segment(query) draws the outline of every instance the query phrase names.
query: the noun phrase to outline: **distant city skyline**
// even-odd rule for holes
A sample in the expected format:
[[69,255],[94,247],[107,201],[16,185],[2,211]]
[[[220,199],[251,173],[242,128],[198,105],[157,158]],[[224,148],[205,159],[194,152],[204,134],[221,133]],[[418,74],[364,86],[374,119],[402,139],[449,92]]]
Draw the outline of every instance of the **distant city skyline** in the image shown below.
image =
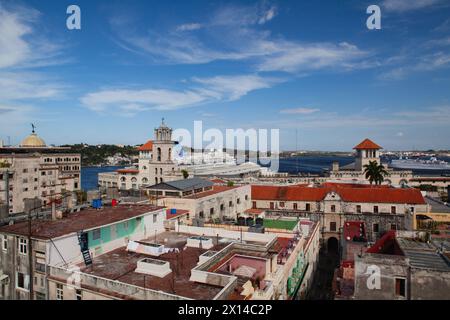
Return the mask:
[[[280,129],[280,150],[349,151],[364,138],[369,138],[389,150],[405,150],[450,149],[450,4],[445,0],[422,1],[381,0],[377,1],[325,1],[320,4],[309,1],[172,1],[168,3],[157,1],[75,1],[0,1],[0,139],[16,145],[31,132],[31,123],[36,124],[36,132],[49,144],[141,144],[153,138],[153,130],[164,116],[169,127],[192,130],[194,121],[202,119],[205,128],[230,129]],[[378,3],[382,12],[382,30],[367,30],[366,7]],[[66,8],[74,3],[81,8],[81,30],[68,30]]]

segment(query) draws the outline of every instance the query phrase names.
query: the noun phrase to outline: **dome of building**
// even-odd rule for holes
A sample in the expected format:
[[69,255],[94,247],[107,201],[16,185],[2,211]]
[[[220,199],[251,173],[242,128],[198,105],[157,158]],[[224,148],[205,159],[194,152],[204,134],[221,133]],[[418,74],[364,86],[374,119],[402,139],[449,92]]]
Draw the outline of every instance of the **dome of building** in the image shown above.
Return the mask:
[[46,147],[46,145],[43,139],[42,139],[34,132],[27,137],[21,142],[20,147],[26,147],[30,148],[41,147]]

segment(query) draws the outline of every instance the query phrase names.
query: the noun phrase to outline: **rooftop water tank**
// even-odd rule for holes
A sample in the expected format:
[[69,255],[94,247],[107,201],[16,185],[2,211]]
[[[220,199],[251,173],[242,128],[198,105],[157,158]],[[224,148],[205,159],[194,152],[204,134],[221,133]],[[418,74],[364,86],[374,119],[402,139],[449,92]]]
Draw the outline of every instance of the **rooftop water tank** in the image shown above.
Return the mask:
[[93,199],[92,203],[92,207],[96,209],[100,209],[102,206],[102,200],[100,199]]

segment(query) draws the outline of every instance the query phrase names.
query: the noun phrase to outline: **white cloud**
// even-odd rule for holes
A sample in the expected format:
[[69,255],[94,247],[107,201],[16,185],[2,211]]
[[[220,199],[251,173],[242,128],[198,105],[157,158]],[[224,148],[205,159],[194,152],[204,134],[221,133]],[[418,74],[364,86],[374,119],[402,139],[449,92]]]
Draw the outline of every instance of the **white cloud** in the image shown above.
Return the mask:
[[59,97],[64,87],[43,73],[40,68],[47,66],[61,63],[61,46],[45,37],[40,27],[41,17],[40,12],[32,8],[0,1],[0,97],[1,131],[10,132],[22,123],[30,121],[31,113],[38,110],[34,105],[37,100],[45,100]]
[[271,7],[271,8],[264,12],[262,16],[259,18],[258,23],[259,24],[264,24],[267,22],[272,20],[276,15],[277,14],[276,7]]
[[12,101],[16,100],[37,99],[46,99],[58,97],[62,92],[63,86],[52,82],[52,81],[38,73],[22,72],[0,72],[0,100],[4,101],[7,100]]
[[382,4],[387,10],[397,12],[403,12],[416,10],[421,9],[435,5],[439,3],[442,3],[442,0],[384,0]]
[[189,24],[184,24],[180,25],[175,29],[178,31],[182,31],[180,32],[186,31],[190,31],[197,30],[202,28],[202,25],[199,23],[187,23]]
[[280,110],[280,113],[285,114],[310,114],[315,113],[320,111],[320,109],[314,108],[308,108],[300,107],[302,108],[284,109]]
[[239,75],[237,76],[218,76],[210,78],[193,78],[191,82],[187,83],[188,87],[184,90],[154,89],[156,88],[135,90],[136,89],[110,89],[89,93],[84,96],[80,99],[82,104],[93,111],[99,112],[116,113],[127,115],[133,115],[137,113],[153,109],[160,110],[175,110],[210,103],[216,101],[233,101],[239,99],[252,91],[260,89],[268,88],[282,80],[277,79],[265,78],[255,75]]
[[112,89],[110,90],[103,90],[87,94],[81,98],[81,101],[85,106],[94,111],[100,112],[109,111],[118,106],[123,110],[124,108],[128,113],[137,109],[148,108],[152,108],[162,110],[171,110],[189,106],[201,103],[206,99],[201,95],[192,91],[178,91],[162,89],[145,89],[141,90],[119,89]]
[[280,79],[266,78],[255,75],[242,75],[238,76],[219,76],[208,78],[195,78],[192,80],[205,86],[201,90],[206,96],[210,94],[211,96],[219,99],[236,100],[252,91],[272,87],[272,85],[281,81]]
[[450,65],[450,54],[448,53],[442,52],[438,52],[425,54],[422,56],[412,58],[402,66],[392,69],[381,74],[379,78],[383,80],[402,80],[407,76],[414,73],[421,72],[428,72],[445,68],[448,68]]
[[345,42],[337,43],[321,43],[307,42],[303,43],[272,36],[268,30],[262,30],[263,24],[273,19],[277,12],[275,7],[265,8],[260,8],[256,6],[226,6],[212,14],[211,20],[201,23],[202,29],[201,36],[195,32],[189,33],[172,32],[165,30],[147,30],[141,32],[129,31],[126,22],[118,25],[116,21],[128,21],[121,19],[115,19],[112,25],[121,46],[133,52],[141,52],[143,56],[149,57],[158,63],[179,64],[203,64],[218,60],[239,61],[246,61],[258,71],[268,71],[301,72],[306,70],[329,69],[345,69],[366,68],[371,65],[361,61],[369,55],[354,45]]
[[277,71],[296,72],[308,70],[314,70],[326,68],[352,68],[356,66],[355,62],[361,58],[367,56],[367,53],[359,49],[355,46],[344,42],[336,45],[328,43],[304,44],[289,42],[279,42],[277,45],[278,50],[272,55],[263,58],[262,62],[258,67],[260,71]]
[[40,12],[34,9],[20,6],[6,7],[0,3],[0,69],[15,67],[29,68],[56,64],[61,62],[61,46],[54,41],[51,41],[36,31],[40,18]]

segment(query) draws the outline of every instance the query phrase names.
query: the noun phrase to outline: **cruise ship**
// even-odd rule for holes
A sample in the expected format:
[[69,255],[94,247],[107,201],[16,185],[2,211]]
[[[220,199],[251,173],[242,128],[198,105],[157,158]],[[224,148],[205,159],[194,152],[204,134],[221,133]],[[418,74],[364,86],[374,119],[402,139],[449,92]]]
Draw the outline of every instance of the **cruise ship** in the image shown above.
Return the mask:
[[227,153],[220,150],[209,150],[204,152],[192,153],[186,152],[180,145],[178,148],[174,148],[175,153],[174,156],[174,160],[182,170],[184,169],[192,173],[196,176],[205,176],[209,175],[226,176],[257,175],[263,171],[261,166],[253,162],[245,162],[240,164],[236,163],[236,159]]
[[419,159],[412,159],[404,158],[406,159],[401,158],[396,160],[392,160],[388,165],[392,168],[404,169],[415,170],[450,170],[450,165],[447,161],[439,160],[435,157],[431,157],[431,158],[427,160]]

